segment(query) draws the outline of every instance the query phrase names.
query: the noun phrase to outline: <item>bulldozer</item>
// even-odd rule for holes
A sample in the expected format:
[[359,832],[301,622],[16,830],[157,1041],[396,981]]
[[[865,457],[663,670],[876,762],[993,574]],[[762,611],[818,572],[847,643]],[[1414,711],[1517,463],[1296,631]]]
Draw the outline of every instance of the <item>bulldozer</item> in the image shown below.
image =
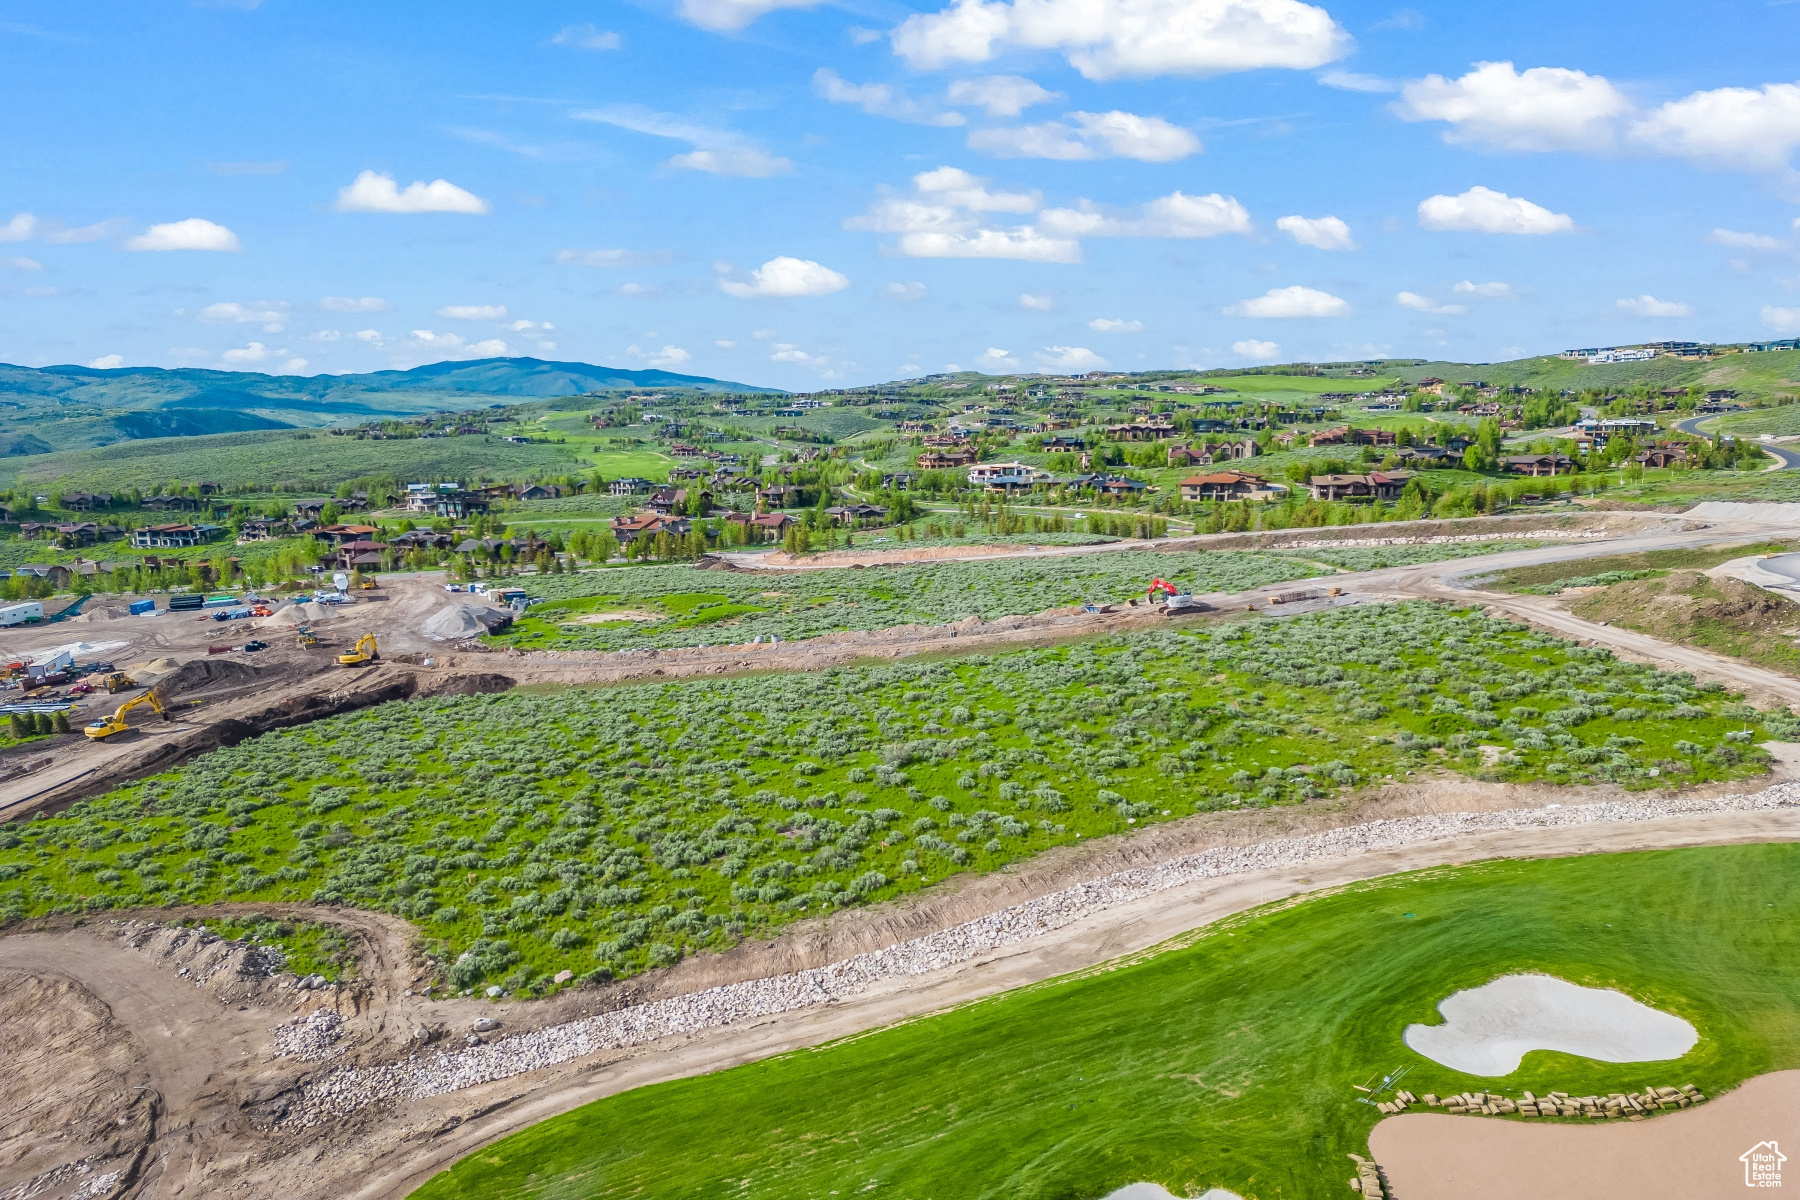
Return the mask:
[[122,703],[111,715],[89,723],[84,728],[85,735],[92,740],[103,740],[124,732],[130,728],[125,719],[127,713],[136,708],[148,704],[167,722],[172,719],[153,689]]
[[362,636],[356,643],[352,651],[338,656],[339,665],[349,667],[361,666],[379,659],[379,652],[375,636],[371,633]]
[[104,682],[106,689],[110,694],[131,689],[139,685],[127,673],[115,671],[105,677]]
[[297,643],[299,648],[306,649],[314,647],[319,643],[317,637],[307,626],[299,626],[297,630]]

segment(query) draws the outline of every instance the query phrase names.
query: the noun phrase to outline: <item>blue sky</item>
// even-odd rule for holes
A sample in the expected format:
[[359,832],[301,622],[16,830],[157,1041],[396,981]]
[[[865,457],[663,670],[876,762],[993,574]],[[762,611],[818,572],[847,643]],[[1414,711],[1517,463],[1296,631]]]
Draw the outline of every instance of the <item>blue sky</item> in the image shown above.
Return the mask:
[[0,360],[24,364],[193,365],[315,375],[505,354],[671,369],[803,390],[959,369],[1140,369],[1404,355],[1478,361],[1657,337],[1728,340],[1800,334],[1800,90],[1794,58],[1800,3],[1320,5],[1293,0],[987,0],[778,4],[771,0],[653,0],[606,3],[65,2],[0,5],[5,154],[0,157]]

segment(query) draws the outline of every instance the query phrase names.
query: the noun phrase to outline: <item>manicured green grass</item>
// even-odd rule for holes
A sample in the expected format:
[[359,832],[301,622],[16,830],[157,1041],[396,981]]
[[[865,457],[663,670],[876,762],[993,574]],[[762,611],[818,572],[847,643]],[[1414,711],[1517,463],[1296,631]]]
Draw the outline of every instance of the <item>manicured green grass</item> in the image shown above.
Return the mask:
[[1611,781],[1632,788],[1761,774],[1763,732],[1800,736],[1787,714],[1761,714],[1676,676],[1468,613],[1417,602],[1133,635],[1003,654],[818,672],[400,702],[253,739],[43,820],[0,826],[0,918],[145,905],[319,900],[393,912],[419,923],[442,973],[461,989],[487,983],[541,995],[556,972],[629,974],[821,912],[913,891],[950,873],[989,871],[1057,846],[1201,811],[1295,803],[1373,779],[1442,770],[1505,780]]
[[[985,1000],[937,1016],[702,1077],[645,1087],[592,1103],[478,1150],[413,1193],[414,1200],[547,1200],[726,1195],[753,1200],[863,1195],[911,1200],[950,1196],[1024,1200],[1092,1199],[1138,1179],[1158,1182],[1180,1196],[1222,1185],[1252,1200],[1339,1197],[1379,1115],[1356,1089],[1404,1067],[1403,1087],[1420,1094],[1481,1089],[1600,1093],[1693,1083],[1711,1096],[1760,1072],[1800,1067],[1800,846],[1779,844],[1482,864],[1399,876],[1225,920],[1155,954]],[[1449,994],[1513,972],[1545,972],[1585,986],[1614,988],[1693,1023],[1701,1041],[1676,1062],[1614,1064],[1537,1050],[1503,1081],[1459,1074],[1410,1051],[1401,1038],[1408,1023],[1441,1024],[1435,1005]]]

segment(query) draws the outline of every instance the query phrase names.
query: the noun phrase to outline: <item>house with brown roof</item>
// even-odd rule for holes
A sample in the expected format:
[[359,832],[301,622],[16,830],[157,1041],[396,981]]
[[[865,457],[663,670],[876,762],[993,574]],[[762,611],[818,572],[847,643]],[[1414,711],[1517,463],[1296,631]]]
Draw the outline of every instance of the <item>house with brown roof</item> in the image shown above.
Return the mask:
[[929,451],[919,455],[916,465],[922,470],[956,469],[971,466],[977,461],[976,451],[972,450]]
[[1397,500],[1413,475],[1411,471],[1399,470],[1386,472],[1375,471],[1364,474],[1337,474],[1312,476],[1309,481],[1310,494],[1315,500],[1336,501],[1376,500],[1388,501]]
[[1273,496],[1279,489],[1271,486],[1263,477],[1234,469],[1211,474],[1193,476],[1182,480],[1179,486],[1183,500],[1193,502],[1238,500]]
[[1499,465],[1508,472],[1531,476],[1551,476],[1562,473],[1572,473],[1575,465],[1570,456],[1559,454],[1510,455],[1499,460]]

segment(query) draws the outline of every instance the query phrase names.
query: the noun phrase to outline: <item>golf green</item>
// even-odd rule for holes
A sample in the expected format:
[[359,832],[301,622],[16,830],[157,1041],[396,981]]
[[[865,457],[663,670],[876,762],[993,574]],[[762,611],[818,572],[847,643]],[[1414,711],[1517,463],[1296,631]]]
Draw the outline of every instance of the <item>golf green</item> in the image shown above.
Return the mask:
[[[1405,1068],[1402,1086],[1418,1094],[1473,1089],[1603,1092],[1691,1082],[1713,1095],[1750,1076],[1800,1063],[1800,845],[1770,844],[1478,864],[1396,876],[1242,914],[1143,955],[876,1032],[698,1078],[653,1085],[591,1103],[475,1152],[413,1193],[416,1200],[627,1197],[1090,1199],[1135,1180],[1157,1181],[1179,1196],[1221,1185],[1251,1200],[1344,1195],[1349,1152],[1362,1152],[1379,1115],[1358,1089]],[[1540,1050],[1504,1081],[1461,1075],[1412,1052],[1401,1039],[1409,1022],[1441,1023],[1437,1002],[1502,974],[1533,971],[1626,994],[1693,1023],[1701,1039],[1681,1060],[1612,1065]]]

